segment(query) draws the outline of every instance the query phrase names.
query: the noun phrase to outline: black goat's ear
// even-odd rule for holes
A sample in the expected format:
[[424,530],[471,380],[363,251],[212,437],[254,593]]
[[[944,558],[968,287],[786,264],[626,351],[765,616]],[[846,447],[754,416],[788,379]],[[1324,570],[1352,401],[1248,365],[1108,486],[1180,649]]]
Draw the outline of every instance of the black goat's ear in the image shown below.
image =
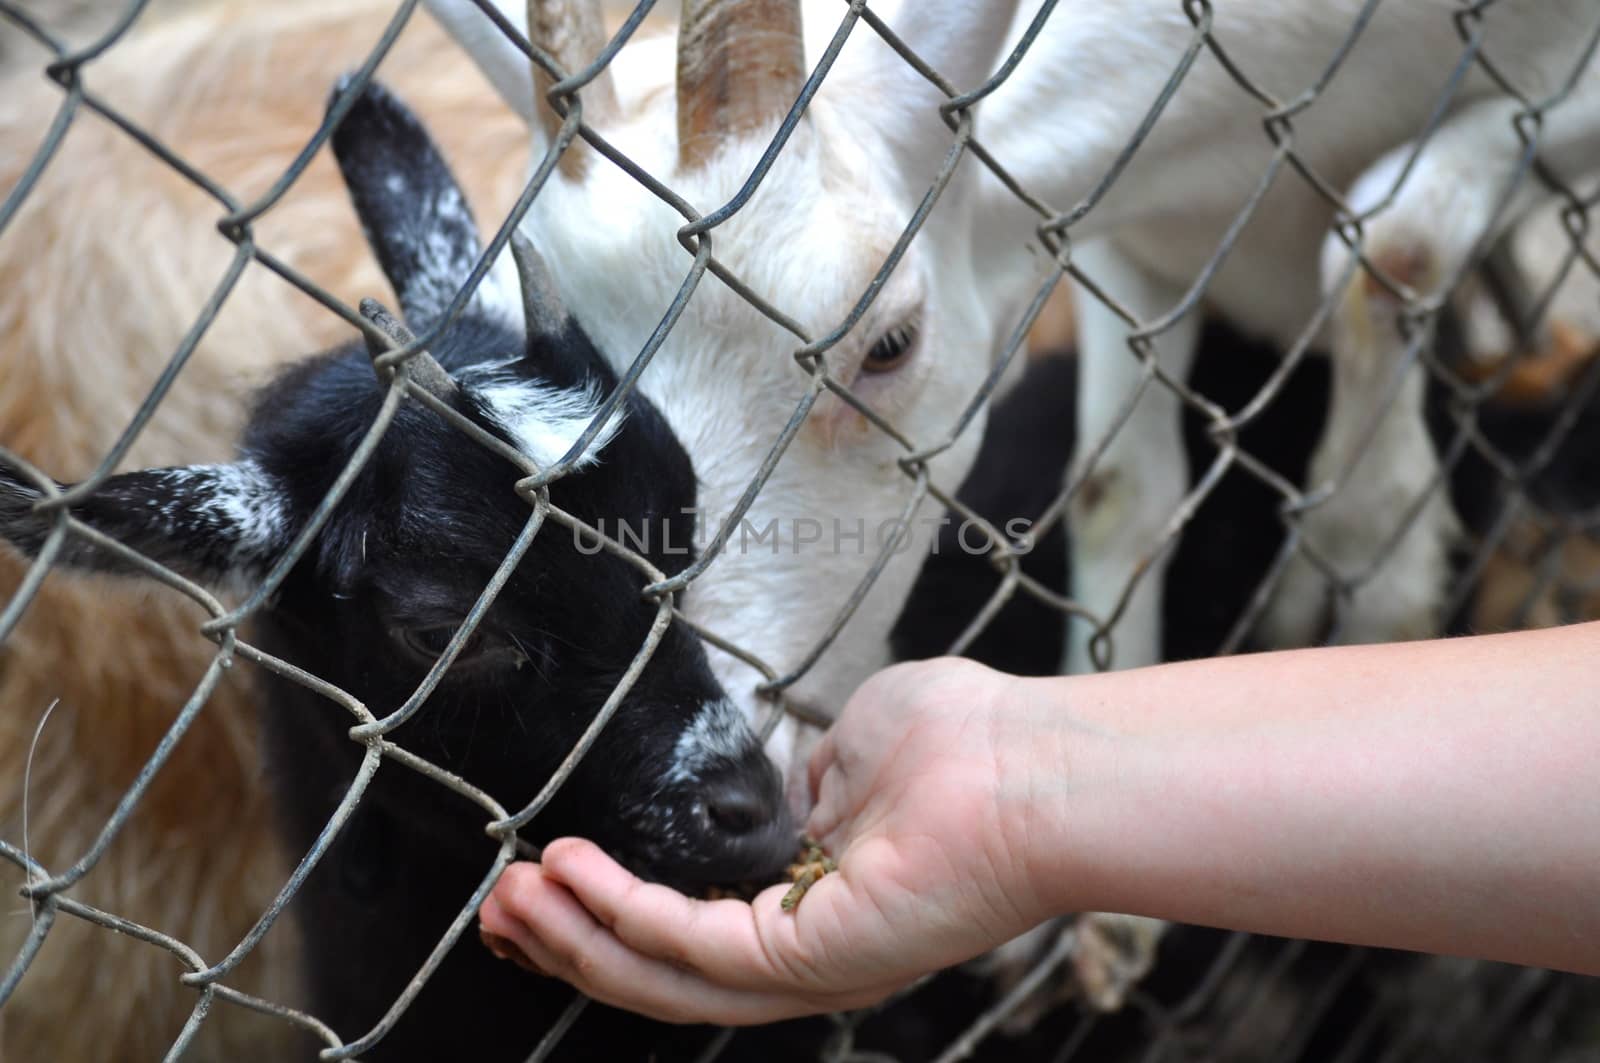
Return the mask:
[[[431,137],[414,114],[394,95],[377,83],[369,83],[331,136],[332,149],[365,234],[398,297],[405,320],[416,333],[425,332],[437,322],[465,282],[482,251],[475,221],[459,186]],[[335,91],[334,100],[344,93],[351,79],[347,75]],[[480,292],[491,280],[486,276]]]
[[[292,538],[286,499],[279,485],[256,462],[246,460],[234,463],[152,469],[113,476],[71,510],[73,517],[145,556],[195,581],[214,586],[262,575]],[[0,537],[31,557],[38,552],[54,526],[54,518],[33,512],[41,492],[11,472],[0,467]],[[129,573],[139,570],[115,553],[99,548],[81,536],[69,534],[59,558],[64,565],[87,571]]]

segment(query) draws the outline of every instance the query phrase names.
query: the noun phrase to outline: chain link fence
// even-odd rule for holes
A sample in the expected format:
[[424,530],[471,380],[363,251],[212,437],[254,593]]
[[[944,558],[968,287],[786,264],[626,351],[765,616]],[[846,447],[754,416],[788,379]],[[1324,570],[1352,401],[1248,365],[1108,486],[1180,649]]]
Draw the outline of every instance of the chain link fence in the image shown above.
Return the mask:
[[[12,747],[0,779],[8,793],[0,855],[15,867],[23,905],[4,914],[15,949],[0,979],[0,1046],[62,1058],[127,1058],[158,1030],[169,1054],[239,1058],[228,1043],[277,1059],[293,1044],[332,1060],[375,1054],[460,939],[504,866],[531,849],[521,837],[585,756],[672,624],[684,624],[760,673],[774,723],[793,707],[784,694],[818,662],[889,564],[905,563],[890,541],[815,644],[784,665],[742,649],[739,631],[705,631],[677,609],[678,597],[714,564],[821,396],[835,394],[900,445],[911,492],[905,513],[942,505],[985,534],[987,552],[955,559],[970,608],[923,582],[901,627],[903,653],[1032,644],[1057,653],[1067,619],[1093,624],[1103,664],[1132,590],[1158,557],[1171,553],[1168,656],[1229,653],[1249,646],[1273,587],[1298,556],[1325,576],[1332,619],[1375,570],[1348,573],[1320,558],[1300,522],[1344,485],[1302,485],[1328,385],[1314,351],[1332,296],[1288,351],[1209,332],[1189,380],[1162,372],[1154,342],[1180,318],[1202,314],[1208,284],[1276,182],[1302,182],[1326,200],[1342,237],[1359,250],[1365,221],[1301,151],[1301,129],[1339,77],[1380,2],[1368,1],[1302,94],[1277,97],[1247,73],[1250,43],[1220,35],[1208,0],[1172,0],[1190,35],[1161,92],[1118,160],[1083,203],[1049,203],[1015,180],[985,147],[975,107],[1014,74],[1057,6],[1046,0],[994,77],[970,92],[943,80],[862,0],[838,4],[835,37],[738,196],[705,214],[582,123],[581,92],[653,15],[651,0],[626,11],[592,66],[569,72],[499,19],[500,26],[552,81],[566,119],[548,154],[505,211],[455,310],[459,311],[565,153],[581,139],[680,215],[686,279],[590,430],[626,397],[709,272],[794,336],[795,368],[808,385],[788,422],[748,444],[768,448],[759,474],[688,569],[669,579],[647,559],[553,504],[548,487],[568,471],[519,459],[530,530],[500,567],[509,573],[535,534],[587,532],[638,568],[640,593],[658,611],[650,635],[561,768],[526,807],[507,808],[444,766],[423,761],[389,737],[441,679],[438,667],[404,707],[370,705],[250,643],[249,623],[310,545],[316,522],[240,601],[228,602],[91,528],[68,512],[165,427],[169,397],[190,411],[216,396],[183,397],[184,379],[236,380],[365,326],[361,315],[321,282],[290,229],[268,230],[316,165],[343,106],[314,128],[273,131],[295,145],[290,163],[235,188],[220,176],[237,162],[167,141],[158,121],[97,88],[97,74],[165,16],[160,4],[134,0],[87,29],[59,28],[24,1],[0,0],[0,37],[14,87],[43,73],[54,99],[51,116],[8,114],[8,150],[37,133],[0,200],[0,265],[17,278],[30,268],[24,225],[71,231],[72,197],[47,192],[56,171],[84,160],[63,147],[86,123],[146,155],[161,168],[93,175],[99,181],[177,180],[229,249],[204,298],[151,384],[147,373],[116,436],[77,471],[52,440],[107,412],[67,404],[82,381],[52,377],[17,350],[27,298],[5,304],[2,389],[51,411],[43,428],[8,406],[0,462],[46,488],[50,475],[87,474],[40,505],[53,527],[34,562],[9,565],[0,637],[0,676],[29,668],[64,673],[109,668],[103,702],[66,709],[87,721],[73,753],[51,759],[46,705],[6,704]],[[977,970],[945,972],[864,1013],[702,1037],[693,1058],[957,1059],[1600,1059],[1600,994],[1593,981],[1539,971],[1178,927],[1164,934],[1150,971],[1126,973],[1114,1010],[1093,1006],[1088,971],[1151,958],[1138,926],[1089,916],[1056,927],[999,978]],[[1445,469],[1427,491],[1454,497],[1469,531],[1447,611],[1449,631],[1564,623],[1600,615],[1600,471],[1590,467],[1597,412],[1600,261],[1588,229],[1597,194],[1540,163],[1541,120],[1572,92],[1577,73],[1550,72],[1555,91],[1536,99],[1503,76],[1495,62],[1494,0],[1440,6],[1461,51],[1427,128],[1413,131],[1420,152],[1468,75],[1486,74],[1519,105],[1520,180],[1544,186],[1555,206],[1482,254],[1454,291],[1439,299],[1400,290],[1406,364],[1427,372],[1431,431]],[[1070,372],[1047,423],[1062,425],[1060,449],[1044,469],[1010,469],[1016,493],[998,499],[931,476],[928,463],[976,424],[1068,279],[1124,317],[1148,386],[1172,393],[1184,408],[1195,477],[1157,545],[1130,571],[1120,605],[1097,616],[1069,596],[1062,542],[1066,515],[1111,437],[1072,442]],[[821,336],[800,326],[802,311],[764,300],[716,254],[718,229],[744,207],[780,156],[847,38],[872,33],[944,94],[950,149],[895,246],[847,319]],[[499,851],[419,970],[371,1029],[335,1029],[296,1005],[291,902],[379,774],[410,771],[478,806]],[[986,167],[1037,215],[1036,239],[1055,266],[1024,304],[981,389],[941,438],[910,438],[830,373],[826,354],[856,327],[961,167]],[[1107,195],[1196,64],[1221,63],[1260,122],[1271,160],[1184,301],[1150,322],[1114,302],[1074,260],[1073,230]],[[230,673],[263,671],[304,687],[351,716],[364,765],[312,850],[283,856],[282,876],[262,882],[273,834],[261,807],[197,791],[192,754],[232,735],[237,772],[216,785],[260,789],[247,769],[249,693]],[[148,659],[95,643],[96,591],[74,605],[67,573],[46,578],[71,537],[92,542],[191,604],[159,619],[188,633],[182,650]],[[193,358],[243,289],[281,279],[272,310],[308,320],[301,347],[242,357],[249,371]],[[329,75],[359,67],[345,98],[423,58],[391,59],[403,34],[431,32],[413,0],[366,21],[376,44],[337,56]],[[158,919],[87,898],[139,899],[164,887],[135,881],[179,863],[208,863],[207,836],[264,853],[234,872],[208,867]],[[116,785],[110,808],[86,800],[61,839],[26,818],[30,771],[58,786],[76,771]],[[317,510],[323,521],[405,404],[421,402],[504,457],[507,449],[396,373],[351,466]],[[139,712],[160,725],[122,738],[102,720],[145,668],[187,675],[177,658],[200,663],[185,692],[162,687]],[[165,443],[179,461],[211,458],[231,441],[229,415],[213,411],[198,430]],[[1243,526],[1261,529],[1258,571],[1231,569],[1219,594],[1207,545],[1227,556]],[[575,997],[548,1031],[530,1031],[530,1060],[551,1057],[589,1005]],[[251,15],[228,3],[211,27],[247,38]],[[188,831],[214,799],[226,811],[212,836]],[[249,911],[217,915],[215,891],[237,888]],[[238,1043],[215,1033],[250,1012],[261,1018]],[[1397,514],[1396,543],[1425,505],[1419,497]],[[398,367],[430,338],[378,359],[379,371]],[[72,286],[71,275],[35,273],[31,285]],[[1015,516],[1032,520],[1025,541],[1002,531]],[[60,616],[55,643],[27,632]],[[117,966],[136,951],[168,965]],[[500,588],[492,582],[468,624],[481,617]],[[1581,62],[1591,62],[1600,30],[1597,14]],[[250,72],[227,58],[227,76],[250,84]],[[124,248],[126,265],[161,249]],[[147,622],[140,606],[111,624]],[[58,948],[67,927],[93,928]]]

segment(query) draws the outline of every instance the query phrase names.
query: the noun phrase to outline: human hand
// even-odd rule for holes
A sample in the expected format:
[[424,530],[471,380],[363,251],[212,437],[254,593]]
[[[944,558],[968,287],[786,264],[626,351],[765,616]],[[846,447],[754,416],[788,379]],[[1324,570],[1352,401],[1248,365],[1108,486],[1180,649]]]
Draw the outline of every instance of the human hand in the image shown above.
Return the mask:
[[1029,870],[1028,837],[1045,832],[1034,817],[1047,814],[1033,798],[1040,752],[1051,749],[1050,730],[1015,693],[1015,680],[969,661],[943,659],[893,667],[873,677],[855,693],[811,760],[810,782],[817,801],[807,831],[838,859],[838,870],[817,882],[791,914],[779,908],[786,886],[769,887],[752,902],[692,900],[667,887],[642,882],[587,841],[565,838],[546,847],[542,864],[519,863],[509,867],[479,912],[483,930],[515,944],[540,970],[567,980],[598,1000],[667,1021],[745,1024],[858,1007],[881,999],[923,974],[979,954],[1054,914]]

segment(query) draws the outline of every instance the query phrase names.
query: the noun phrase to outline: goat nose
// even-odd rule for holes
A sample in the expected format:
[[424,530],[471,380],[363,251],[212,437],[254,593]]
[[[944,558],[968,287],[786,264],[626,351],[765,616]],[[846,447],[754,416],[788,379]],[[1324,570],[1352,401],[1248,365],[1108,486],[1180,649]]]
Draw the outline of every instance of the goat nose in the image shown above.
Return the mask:
[[700,778],[683,792],[696,827],[684,839],[691,843],[672,854],[659,869],[663,879],[690,886],[698,884],[764,884],[776,881],[797,853],[798,835],[783,797],[782,782],[774,765],[757,749],[750,754]]
[[706,813],[714,827],[730,835],[743,835],[762,829],[779,817],[781,796],[773,771],[739,772],[712,782],[705,791]]

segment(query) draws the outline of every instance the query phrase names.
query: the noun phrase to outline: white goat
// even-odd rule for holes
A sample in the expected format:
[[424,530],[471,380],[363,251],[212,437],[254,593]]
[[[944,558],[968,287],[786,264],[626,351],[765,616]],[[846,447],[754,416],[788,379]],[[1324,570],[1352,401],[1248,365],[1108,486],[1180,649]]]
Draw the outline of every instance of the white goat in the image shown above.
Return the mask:
[[[1369,19],[1329,84],[1306,110],[1288,110],[1298,158],[1359,212],[1393,201],[1365,221],[1364,257],[1401,290],[1430,298],[1453,282],[1491,227],[1508,225],[1538,198],[1534,180],[1522,180],[1504,213],[1496,211],[1523,148],[1510,121],[1518,106],[1477,64],[1468,64],[1424,153],[1405,171],[1464,49],[1448,0],[1373,5],[1350,0],[1273,0],[1210,6],[1173,0],[1101,0],[1060,5],[1007,80],[978,107],[978,138],[1024,189],[1058,210],[1085,202],[1119,159],[1197,35],[1190,8],[1255,86],[1284,101],[1310,90],[1364,16]],[[1161,553],[1187,488],[1174,392],[1149,375],[1186,376],[1200,315],[1175,315],[1273,158],[1263,105],[1204,47],[1140,147],[1106,192],[1070,229],[1072,260],[1112,301],[1081,299],[1081,461],[1071,502],[1077,599],[1115,630],[1118,667],[1159,660]],[[1398,299],[1361,269],[1349,270],[1329,199],[1285,165],[1202,294],[1223,316],[1287,349],[1300,337],[1330,343],[1336,363],[1332,412],[1311,479],[1341,487],[1303,518],[1306,541],[1355,589],[1339,631],[1349,641],[1431,634],[1455,518],[1430,486],[1439,468],[1420,419],[1421,370],[1403,368]],[[798,126],[749,201],[711,233],[715,259],[817,336],[848,322],[956,137],[937,115],[945,96],[866,26],[856,25]],[[922,447],[942,442],[976,392],[1016,308],[1056,264],[1035,237],[1041,217],[970,155],[860,322],[825,354],[828,372]],[[580,91],[585,124],[705,214],[739,192],[832,33],[855,16],[844,3],[807,5],[804,50],[797,2],[685,2],[676,64],[664,40],[637,44]],[[728,516],[810,384],[788,357],[802,345],[726,284],[708,275],[640,379],[692,453],[712,519]],[[690,256],[673,236],[685,219],[634,178],[576,141],[535,202],[524,228],[552,264],[569,307],[619,368],[633,361],[689,272]],[[874,558],[838,536],[785,559],[730,543],[688,594],[689,615],[784,673],[806,660]],[[756,528],[776,518],[784,551],[801,552],[801,523],[873,529],[897,517],[913,486],[895,460],[907,452],[835,395],[824,392],[748,512]],[[1578,78],[1568,100],[1543,115],[1538,158],[1556,172],[1577,173],[1600,160],[1600,75],[1589,69],[1598,16],[1590,0],[1502,0],[1481,13],[1485,54],[1510,82],[1537,99]],[[888,17],[897,35],[959,91],[978,87],[1020,38],[1034,13],[1010,3],[927,0]],[[530,121],[537,160],[562,123],[542,97],[550,82],[472,0],[427,0],[509,103]],[[790,692],[831,709],[884,658],[881,638],[911,579],[912,565],[889,566],[843,631]],[[576,2],[496,6],[570,73],[590,65],[605,39]],[[1267,623],[1269,641],[1308,642],[1325,616],[1324,576],[1301,554],[1287,570]],[[937,481],[954,484],[974,452],[970,429],[928,465]],[[1149,361],[1129,354],[1132,327],[1116,307],[1152,329]],[[727,656],[716,662],[730,691],[751,691],[750,675]],[[1090,624],[1069,637],[1072,667],[1089,663]],[[781,761],[799,754],[782,730],[772,750]],[[928,535],[912,526],[915,554]]]
[[[65,476],[91,470],[214,285],[231,248],[214,233],[217,206],[165,174],[107,123],[81,120],[0,244],[0,330],[4,338],[0,414],[31,457]],[[790,144],[750,204],[714,234],[716,255],[814,331],[838,324],[896,238],[952,135],[933,115],[941,95],[859,24]],[[56,868],[76,857],[166,725],[210,651],[178,607],[50,581],[0,677],[10,705],[0,760],[17,780],[39,710],[64,693],[32,770],[34,854]],[[373,42],[394,3],[300,3],[215,7],[142,40],[125,40],[91,65],[91,83],[233,190],[262,191],[316,125],[327,86]],[[844,380],[916,310],[918,341],[856,386],[920,444],[939,442],[980,380],[1011,305],[1049,263],[1027,248],[1036,219],[969,158],[861,326],[828,355],[832,374]],[[234,688],[202,716],[83,898],[172,932],[214,959],[236,943],[282,878],[260,808],[246,693]],[[781,550],[729,550],[686,595],[687,611],[780,671],[800,664],[869,563],[873,537],[912,489],[893,459],[903,453],[830,394],[822,397],[749,515],[756,529],[778,516],[865,521],[867,543],[812,544],[802,559],[786,520]],[[979,138],[1037,195],[1068,208],[1108,169],[1190,40],[1181,0],[1077,0],[1061,6],[1006,85],[979,107]],[[1270,152],[1258,104],[1203,52],[1150,138],[1105,199],[1073,228],[1076,263],[1145,316],[1169,306],[1243,201]],[[708,277],[643,380],[694,456],[708,513],[725,515],[806,385],[787,357],[800,344]],[[690,264],[672,235],[682,219],[594,155],[554,176],[530,222],[569,303],[615,365],[630,360]],[[194,1005],[165,952],[64,920],[0,1021],[0,1046],[20,1058],[117,1058],[158,1053]],[[1417,134],[1460,49],[1448,0],[1388,0],[1320,101],[1293,119],[1300,149],[1341,190]],[[333,316],[253,268],[130,459],[141,464],[219,457],[234,434],[240,373],[333,339]],[[752,90],[761,62],[739,63],[727,99],[757,103],[758,123],[729,123],[710,160],[678,154],[671,41],[632,44],[616,65],[612,107],[601,79],[583,92],[586,121],[705,211],[725,202],[751,167],[799,79]],[[1367,225],[1369,257],[1388,247],[1438,246],[1437,274],[1448,277],[1472,211],[1428,206],[1455,195],[1483,204],[1518,149],[1495,89],[1475,70],[1394,206]],[[1079,558],[1079,597],[1104,616],[1180,494],[1171,396],[1154,387],[1096,467],[1116,489],[1073,509],[1079,528],[1114,527]],[[1286,172],[1206,294],[1227,315],[1284,341],[1307,321],[1323,290],[1312,264],[1333,212]],[[1314,81],[1363,6],[1351,0],[1234,0],[1215,11],[1215,38],[1260,82],[1288,99]],[[499,199],[514,138],[427,21],[416,19],[383,69],[431,108],[450,154]],[[264,244],[351,300],[378,285],[330,165],[318,165],[262,223]],[[1487,8],[1486,52],[1536,97],[1576,66],[1596,19],[1591,0],[1504,0]],[[1017,33],[1009,7],[926,0],[890,23],[960,90],[979,84]],[[830,709],[878,662],[920,548],[893,564],[795,693]],[[526,63],[468,0],[434,4],[520,112],[538,115]],[[1085,330],[1089,440],[1137,374],[1124,324],[1104,314]],[[59,100],[59,89],[35,76],[0,90],[1,170],[16,178]],[[1567,173],[1585,164],[1583,134],[1597,112],[1593,73],[1544,122],[1544,161]],[[1154,656],[1157,571],[1147,572],[1116,627],[1118,666]],[[224,1058],[284,1058],[266,1035],[284,1026],[260,1019],[210,1049]],[[812,64],[848,7],[819,1],[806,9]],[[981,423],[931,466],[944,486],[958,482]],[[84,666],[78,635],[88,626],[129,651]],[[752,708],[754,673],[713,653],[719,675]],[[1380,371],[1394,356],[1389,346],[1348,347],[1345,363]],[[1186,317],[1159,345],[1175,372],[1185,360]],[[127,991],[107,994],[82,975],[85,955]],[[1412,461],[1404,454],[1359,468],[1351,486]],[[254,1015],[221,1007],[205,1031]],[[1279,605],[1280,636],[1292,631],[1293,595]],[[785,727],[773,752],[793,756],[793,731]],[[1352,289],[1350,322],[1359,327],[1363,290]],[[274,980],[293,968],[281,956],[267,962]],[[95,418],[60,418],[62,407],[98,411]],[[1360,409],[1360,375],[1341,390]],[[0,796],[0,817],[16,811],[16,793]],[[290,1000],[280,985],[239,985]],[[21,569],[2,558],[0,583]],[[1392,564],[1367,586],[1387,587]]]

